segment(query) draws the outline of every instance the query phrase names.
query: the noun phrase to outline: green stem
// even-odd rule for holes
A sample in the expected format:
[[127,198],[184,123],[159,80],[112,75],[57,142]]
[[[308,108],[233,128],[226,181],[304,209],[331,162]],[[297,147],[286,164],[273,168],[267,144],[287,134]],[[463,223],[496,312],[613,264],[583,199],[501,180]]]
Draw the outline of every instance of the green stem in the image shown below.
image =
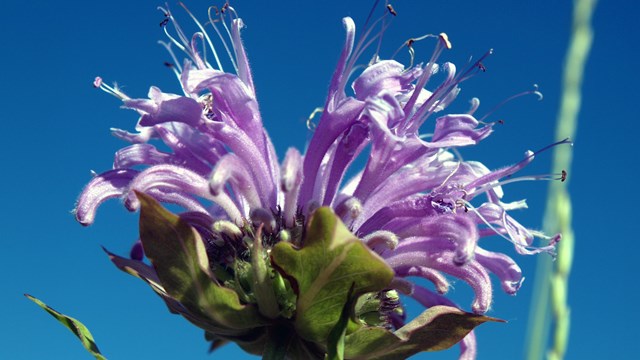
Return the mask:
[[262,359],[265,360],[285,360],[290,349],[294,335],[287,327],[275,326],[270,326],[267,331],[267,341],[264,348]]
[[[558,257],[555,264],[545,257],[538,257],[534,295],[529,318],[528,350],[527,360],[538,360],[543,358],[543,352],[548,342],[550,322],[554,323],[552,342],[547,354],[548,359],[563,359],[566,351],[569,336],[570,310],[567,302],[568,282],[573,256],[574,236],[571,226],[571,203],[566,184],[556,182],[550,185],[544,221],[544,231],[550,234],[560,232],[563,236],[558,246]],[[575,138],[578,117],[581,101],[581,88],[585,65],[592,42],[593,34],[590,23],[597,0],[574,0],[574,7],[572,33],[564,67],[563,90],[556,131],[556,139]],[[564,147],[555,147],[552,168],[570,170],[572,155],[571,149]],[[550,306],[552,311],[552,316],[548,315]]]

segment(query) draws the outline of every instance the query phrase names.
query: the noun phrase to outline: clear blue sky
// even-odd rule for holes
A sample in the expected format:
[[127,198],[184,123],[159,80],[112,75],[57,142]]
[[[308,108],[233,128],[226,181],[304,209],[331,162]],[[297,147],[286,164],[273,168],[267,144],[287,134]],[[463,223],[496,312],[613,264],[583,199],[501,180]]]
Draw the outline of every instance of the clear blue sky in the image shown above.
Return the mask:
[[[165,305],[141,282],[113,268],[99,246],[124,255],[137,234],[137,215],[128,213],[116,200],[101,207],[94,227],[81,228],[70,213],[77,195],[90,177],[89,170],[104,171],[110,167],[113,153],[124,144],[109,134],[109,127],[132,129],[137,119],[136,113],[119,109],[119,101],[91,87],[94,76],[101,75],[108,84],[116,80],[131,97],[145,97],[150,84],[169,92],[180,92],[174,75],[162,65],[170,57],[155,41],[164,39],[159,23],[163,18],[154,1],[8,1],[3,4],[0,95],[2,135],[0,188],[2,192],[0,271],[3,287],[0,298],[3,315],[0,349],[1,359],[90,359],[72,335],[21,295],[27,291],[60,310],[82,320],[92,331],[103,353],[112,359],[175,358],[207,359],[240,354],[235,346],[227,346],[210,356],[201,331],[166,311]],[[595,43],[587,68],[579,129],[574,148],[575,161],[569,189],[574,200],[576,250],[569,295],[573,319],[568,359],[631,358],[637,341],[635,326],[640,320],[636,254],[640,251],[636,228],[639,197],[633,186],[639,163],[635,147],[640,120],[637,114],[638,55],[637,2],[600,1],[595,16]],[[399,14],[385,40],[387,55],[409,37],[430,33],[448,32],[454,48],[442,57],[460,65],[494,47],[496,53],[486,62],[487,72],[465,83],[454,109],[467,109],[467,100],[476,95],[482,102],[480,114],[509,96],[538,84],[545,97],[540,103],[532,97],[513,101],[494,115],[507,123],[479,146],[463,151],[465,158],[480,160],[493,168],[519,160],[525,150],[551,144],[559,97],[561,72],[570,29],[571,1],[397,1],[393,3]],[[349,14],[361,25],[372,1],[237,1],[233,4],[247,25],[243,33],[265,123],[281,157],[289,146],[304,147],[306,136],[304,120],[314,107],[321,105],[344,37],[340,19]],[[479,359],[521,359],[534,275],[535,257],[517,258],[528,279],[516,298],[497,293],[490,315],[508,320],[509,324],[488,324],[479,328]],[[547,184],[540,182],[506,187],[507,199],[527,198],[531,209],[516,216],[524,225],[540,228]],[[526,172],[530,174],[550,172],[550,153],[540,156]],[[472,298],[467,285],[457,282],[454,290],[462,306],[468,307]],[[204,19],[209,1],[187,1],[192,12]],[[456,349],[433,356],[426,353],[415,358],[456,359]],[[422,60],[430,56],[431,44],[417,48]],[[174,11],[186,25],[189,20],[173,2]]]

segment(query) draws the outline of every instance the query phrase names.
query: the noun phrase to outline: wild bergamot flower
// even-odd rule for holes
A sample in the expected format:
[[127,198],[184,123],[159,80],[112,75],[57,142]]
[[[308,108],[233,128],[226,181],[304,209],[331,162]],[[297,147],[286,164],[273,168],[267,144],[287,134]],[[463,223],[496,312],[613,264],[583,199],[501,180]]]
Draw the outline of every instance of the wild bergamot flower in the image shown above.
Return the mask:
[[[304,155],[290,147],[281,164],[262,122],[250,69],[240,35],[243,22],[228,4],[211,14],[206,25],[215,28],[234,70],[224,69],[205,27],[191,16],[200,30],[189,38],[166,8],[162,24],[170,41],[165,45],[175,62],[171,65],[185,94],[170,94],[151,86],[147,99],[134,99],[97,78],[94,85],[121,99],[124,106],[141,114],[134,133],[114,128],[114,135],[132,144],[117,151],[112,169],[94,177],[82,192],[75,211],[78,222],[90,225],[101,202],[119,197],[132,212],[142,206],[141,237],[128,259],[109,254],[118,267],[147,281],[172,309],[205,330],[214,347],[232,340],[251,353],[272,354],[279,341],[293,341],[286,356],[323,358],[337,338],[331,331],[345,329],[346,358],[405,357],[419,351],[443,349],[461,340],[461,359],[476,356],[472,327],[491,318],[451,310],[452,302],[446,298],[450,276],[467,282],[476,293],[470,309],[477,315],[488,311],[492,301],[491,272],[500,279],[503,291],[514,295],[524,280],[520,268],[509,256],[480,248],[480,238],[497,235],[513,243],[518,254],[552,252],[559,235],[549,238],[518,223],[508,212],[526,207],[524,200],[504,204],[501,185],[514,181],[551,178],[547,176],[510,177],[532,161],[536,153],[530,152],[517,164],[492,171],[479,162],[459,159],[454,148],[474,145],[491,134],[495,123],[484,123],[473,116],[480,102],[475,98],[467,114],[442,114],[459,93],[461,83],[484,68],[482,62],[488,53],[459,73],[452,63],[437,64],[443,51],[452,47],[445,33],[408,40],[412,61],[409,67],[376,53],[371,62],[356,66],[371,43],[381,38],[395,11],[389,5],[384,16],[366,26],[363,36],[357,37],[353,19],[343,18],[346,37],[321,115]],[[399,292],[412,297],[431,310],[425,326],[406,320]],[[435,38],[435,50],[426,63],[413,65],[413,41]],[[185,211],[175,218],[155,202],[178,204]],[[350,168],[358,155],[368,157],[365,167],[357,173]],[[431,281],[433,289],[413,283],[407,277],[420,277]],[[435,117],[430,135],[420,134],[424,123]],[[445,72],[445,80],[433,86],[430,81],[437,72]],[[550,240],[547,246],[533,246],[535,236]],[[178,62],[173,47],[188,55],[182,64]],[[434,325],[446,340],[438,343]],[[378,334],[369,340],[362,329]],[[371,279],[361,279],[371,266]],[[354,255],[354,264],[342,261]],[[285,340],[276,333],[291,334]],[[350,248],[355,238],[360,245]],[[146,254],[152,266],[143,261]]]

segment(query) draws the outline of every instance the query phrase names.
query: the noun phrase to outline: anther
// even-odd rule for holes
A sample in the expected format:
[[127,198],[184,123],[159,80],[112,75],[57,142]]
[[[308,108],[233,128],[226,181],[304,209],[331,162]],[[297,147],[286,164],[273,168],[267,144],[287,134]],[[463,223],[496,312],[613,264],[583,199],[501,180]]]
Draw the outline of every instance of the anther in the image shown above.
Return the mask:
[[93,88],[98,88],[111,95],[121,100],[125,100],[130,98],[118,89],[117,83],[116,85],[115,83],[113,87],[105,84],[102,78],[98,76],[94,79],[93,84]]
[[558,179],[562,182],[563,182],[567,179],[567,175],[568,175],[566,170],[563,169],[561,172],[561,177]]
[[165,18],[161,21],[159,25],[160,27],[164,27],[168,24],[170,20],[171,15],[168,11],[164,13]]
[[170,68],[174,68],[175,65],[173,63],[169,62],[166,62],[166,60],[163,64],[165,67]]
[[228,237],[236,239],[241,237],[242,233],[239,227],[234,223],[230,221],[224,220],[220,220],[215,222],[212,226],[212,230],[215,232],[227,235]]
[[100,88],[102,84],[102,78],[98,76],[94,79],[93,86],[95,88]]
[[[543,96],[542,93],[538,89],[538,85],[534,83],[534,89],[522,92],[511,96],[499,103],[495,106],[486,114],[479,119],[480,123],[481,122],[500,108],[511,101],[517,98],[528,95],[533,95],[537,96],[539,101],[542,100]],[[479,61],[477,65],[480,70],[485,71],[486,69]]]
[[278,239],[282,242],[291,242],[292,236],[291,238],[291,233],[287,230],[281,230],[278,234]]
[[393,250],[397,247],[399,241],[397,236],[393,233],[389,231],[383,230],[379,230],[368,235],[361,239],[367,244],[367,246],[375,251],[377,247],[384,246],[386,249]]
[[324,110],[324,108],[318,107],[316,108],[315,108],[309,116],[306,121],[306,123],[308,130],[313,131],[314,131],[317,126],[313,121],[313,120],[318,113],[322,113]]
[[351,221],[356,219],[362,212],[362,203],[358,199],[354,197],[350,197],[339,204],[335,209],[336,214],[344,221]]
[[386,6],[390,14],[394,15],[392,16],[397,16],[397,12],[394,9],[391,4],[387,4],[387,6]]
[[215,10],[216,15],[223,14],[225,13],[229,6],[228,0],[219,10],[216,6],[213,7]]
[[260,208],[256,208],[251,210],[250,215],[251,221],[255,227],[262,227],[266,233],[272,233],[276,226],[276,222],[274,217],[272,213],[266,209]]
[[448,38],[447,34],[443,32],[439,34],[439,38],[442,40],[445,45],[447,49],[451,49],[452,47],[452,45]]

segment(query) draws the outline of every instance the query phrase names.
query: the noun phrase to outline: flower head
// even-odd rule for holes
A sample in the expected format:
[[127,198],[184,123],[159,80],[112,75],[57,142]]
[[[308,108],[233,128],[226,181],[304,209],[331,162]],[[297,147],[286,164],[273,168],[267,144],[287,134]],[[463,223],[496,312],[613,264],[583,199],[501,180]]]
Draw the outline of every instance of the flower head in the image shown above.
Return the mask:
[[[548,246],[535,247],[532,240],[545,235],[525,228],[509,215],[509,211],[526,207],[524,201],[503,203],[501,185],[512,181],[541,179],[549,176],[511,177],[532,161],[536,153],[528,152],[519,163],[492,171],[477,161],[464,161],[455,155],[457,147],[472,146],[490,135],[495,124],[482,122],[473,116],[480,102],[473,98],[471,109],[465,114],[441,114],[460,92],[459,84],[483,69],[484,56],[459,73],[452,62],[438,65],[442,52],[452,47],[445,33],[410,40],[406,45],[413,57],[412,42],[432,37],[436,42],[432,56],[424,63],[408,66],[376,56],[358,72],[356,64],[371,43],[381,38],[395,10],[366,26],[361,36],[357,38],[355,24],[349,17],[342,20],[347,34],[321,115],[304,155],[290,147],[281,164],[263,124],[249,66],[240,35],[243,24],[233,8],[225,4],[208,22],[219,35],[234,71],[225,71],[205,27],[196,21],[200,31],[188,38],[168,10],[162,9],[166,17],[162,24],[171,42],[164,44],[176,61],[171,66],[179,80],[184,94],[165,93],[156,87],[149,89],[148,99],[133,99],[97,78],[95,85],[121,99],[124,106],[141,114],[134,134],[117,128],[112,134],[132,144],[117,151],[112,169],[94,177],[82,192],[76,207],[76,219],[85,226],[93,222],[98,205],[110,198],[120,198],[132,212],[140,207],[139,193],[144,193],[160,202],[177,204],[186,210],[179,217],[195,229],[203,240],[211,266],[233,267],[238,259],[250,261],[252,248],[240,239],[258,233],[267,249],[282,241],[303,246],[306,222],[316,209],[329,206],[347,227],[394,270],[395,277],[389,290],[397,290],[415,298],[426,307],[453,304],[444,296],[449,288],[448,277],[461,279],[473,288],[475,295],[470,309],[479,315],[489,310],[493,292],[489,273],[499,277],[504,292],[515,294],[524,280],[519,266],[509,256],[483,249],[478,242],[483,237],[498,235],[513,243],[518,254],[551,252],[559,236],[552,237]],[[405,322],[396,292],[384,291],[376,297],[385,326],[398,329]],[[463,357],[474,357],[475,341],[472,334],[462,342]],[[431,290],[406,280],[411,276],[423,277],[434,284]],[[350,168],[358,156],[368,157],[364,169],[356,173]],[[181,65],[176,59],[173,46],[188,55]],[[135,261],[144,257],[138,242],[131,254]],[[439,72],[446,73],[443,82],[433,85],[432,77]],[[430,135],[420,134],[424,124],[433,129]],[[154,144],[162,144],[171,151],[162,150]]]

